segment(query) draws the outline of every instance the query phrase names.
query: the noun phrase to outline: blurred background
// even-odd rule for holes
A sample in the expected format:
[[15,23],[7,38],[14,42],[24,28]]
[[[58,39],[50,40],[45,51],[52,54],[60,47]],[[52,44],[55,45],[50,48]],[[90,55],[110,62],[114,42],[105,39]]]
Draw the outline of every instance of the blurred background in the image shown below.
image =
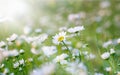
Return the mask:
[[[89,63],[93,65],[88,69],[97,71],[96,67],[97,68],[101,71],[99,72],[104,72],[104,68],[103,64],[107,64],[103,62],[105,61],[101,61],[101,57],[98,55],[98,51],[101,51],[101,53],[107,51],[111,48],[115,48],[116,52],[118,58],[113,60],[119,61],[117,62],[120,63],[120,37],[120,0],[0,0],[0,41],[3,40],[7,40],[5,39],[14,33],[21,35],[23,34],[32,36],[37,33],[46,33],[50,36],[52,36],[59,32],[59,31],[63,31],[66,30],[71,27],[79,26],[83,25],[85,28],[85,29],[80,35],[80,41],[79,41],[75,39],[71,40],[71,39],[68,40],[72,41],[74,47],[80,46],[81,49],[81,43],[86,44],[88,44],[87,50],[89,50],[95,54],[96,54],[97,59],[95,59],[91,61],[86,61],[87,65]],[[51,41],[49,41],[49,39],[44,43],[47,45],[54,45],[50,43],[52,41],[52,38],[50,38]],[[26,48],[29,52],[29,48],[27,46]],[[60,68],[60,70],[58,72],[62,73]],[[107,48],[108,45],[110,45],[110,47]],[[116,41],[119,39],[119,42]],[[111,44],[111,40],[112,42],[112,47]],[[119,66],[118,71],[120,67]],[[28,54],[30,53],[25,53]],[[62,75],[64,74],[59,74]]]
[[[99,34],[103,37],[102,38],[108,39],[117,38],[120,36],[120,14],[120,1],[118,0],[0,0],[0,40],[3,40],[11,34],[14,33],[22,34],[25,33],[27,34],[36,30],[34,29],[39,29],[49,34],[54,33],[52,32],[58,31],[58,27],[61,28],[65,27],[69,27],[77,25],[84,25],[86,28],[86,32],[84,33],[88,35],[86,36]],[[103,36],[104,33],[104,38]]]

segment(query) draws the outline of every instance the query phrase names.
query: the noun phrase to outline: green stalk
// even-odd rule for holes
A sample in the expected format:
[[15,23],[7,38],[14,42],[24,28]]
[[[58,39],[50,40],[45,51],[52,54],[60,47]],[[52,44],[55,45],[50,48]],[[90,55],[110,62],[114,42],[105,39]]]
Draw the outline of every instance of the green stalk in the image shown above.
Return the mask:
[[69,52],[72,57],[72,54],[68,47],[63,40],[62,42]]

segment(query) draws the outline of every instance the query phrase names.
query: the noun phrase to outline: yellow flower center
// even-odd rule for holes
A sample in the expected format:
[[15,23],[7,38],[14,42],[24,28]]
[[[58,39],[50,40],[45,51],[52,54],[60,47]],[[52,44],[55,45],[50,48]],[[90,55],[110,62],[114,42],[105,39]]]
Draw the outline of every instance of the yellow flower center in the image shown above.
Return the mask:
[[60,42],[64,40],[64,36],[60,36],[58,39],[59,42],[60,40]]

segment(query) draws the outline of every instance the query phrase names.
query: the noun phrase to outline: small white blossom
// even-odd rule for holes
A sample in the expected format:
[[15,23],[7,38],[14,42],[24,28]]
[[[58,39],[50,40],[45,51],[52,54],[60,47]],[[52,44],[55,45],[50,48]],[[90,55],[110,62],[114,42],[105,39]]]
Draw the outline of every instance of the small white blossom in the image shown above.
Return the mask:
[[88,54],[84,57],[88,60],[95,59],[96,57],[97,56],[91,53],[89,54]]
[[42,49],[43,53],[47,56],[49,57],[49,56],[54,54],[58,51],[57,50],[55,46],[43,46]]
[[28,58],[28,61],[31,62],[33,61],[33,58]]
[[31,48],[31,52],[36,55],[37,55],[41,52],[40,51],[35,49],[36,48]]
[[55,65],[53,64],[44,64],[44,66],[43,64],[41,68],[34,69],[30,74],[31,75],[52,75],[53,72],[54,74],[55,69]]
[[59,44],[61,42],[66,40],[66,32],[59,32],[61,33],[57,34],[53,37],[53,43],[55,44]]
[[112,47],[110,50],[110,54],[115,54],[115,51]]
[[25,52],[23,49],[20,49],[19,53],[21,54]]
[[96,73],[93,75],[105,75],[101,73],[100,73]]
[[120,75],[120,71],[119,72],[118,70],[117,75]]
[[25,62],[24,59],[20,59],[22,60],[19,60],[20,65],[24,65]]
[[108,52],[106,52],[102,54],[101,57],[103,59],[108,59],[110,57],[110,53]]
[[0,44],[0,48],[6,45],[5,42],[1,41]]
[[12,34],[8,39],[7,37],[7,41],[11,42],[17,39],[18,37],[18,35],[16,34]]
[[2,64],[1,63],[0,68],[2,68],[6,65]]
[[102,8],[106,8],[110,6],[110,2],[108,1],[102,1],[100,4],[101,9]]
[[35,32],[38,33],[42,32],[42,30],[40,29],[35,29]]
[[104,69],[108,72],[110,72],[112,70],[111,67],[107,67]]
[[68,63],[68,67],[67,65],[66,70],[67,71],[73,75],[87,75],[87,70],[86,66],[82,63],[81,63],[71,62],[73,63]]
[[16,62],[13,64],[13,68],[18,68],[19,66],[19,62]]
[[14,75],[14,73],[10,73],[10,75]]
[[80,19],[80,15],[78,14],[70,14],[68,17],[69,22],[70,21],[74,21],[78,19]]
[[56,57],[56,58],[52,61],[56,63],[58,62],[62,63],[67,61],[64,61],[66,57],[67,59],[68,55],[63,53],[63,54],[60,55]]
[[106,48],[110,45],[112,44],[112,40],[110,40],[108,41],[104,43],[103,42],[103,47]]
[[71,33],[75,33],[81,31],[85,29],[84,26],[76,26],[78,27],[70,28],[69,27],[68,32]]
[[9,69],[7,68],[5,68],[3,73],[5,74],[9,72]]
[[117,38],[117,43],[120,44],[120,37],[118,40]]
[[6,57],[13,56],[18,56],[19,54],[20,53],[16,50],[10,50],[8,51],[3,51],[3,55]]

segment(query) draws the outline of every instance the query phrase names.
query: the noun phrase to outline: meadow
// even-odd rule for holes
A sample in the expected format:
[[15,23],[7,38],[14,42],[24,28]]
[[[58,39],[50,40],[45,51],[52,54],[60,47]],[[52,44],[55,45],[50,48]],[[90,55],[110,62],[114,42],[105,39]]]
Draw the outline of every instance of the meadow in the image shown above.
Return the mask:
[[[120,1],[118,0],[35,0],[25,0],[25,1],[29,6],[29,8],[25,5],[22,4],[25,12],[27,9],[27,13],[23,13],[23,11],[24,10],[18,9],[22,7],[21,6],[20,7],[15,9],[15,4],[16,2],[16,5],[20,5],[18,1],[12,0],[14,3],[13,2],[13,7],[10,8],[11,4],[8,6],[10,10],[6,10],[2,14],[4,14],[4,16],[0,15],[0,75],[120,75]],[[0,12],[4,11],[4,10],[0,8]],[[5,7],[1,8],[5,10],[7,8]],[[22,13],[17,13],[21,11],[22,11]],[[9,1],[7,5],[10,3]],[[7,18],[5,17],[7,14]]]

